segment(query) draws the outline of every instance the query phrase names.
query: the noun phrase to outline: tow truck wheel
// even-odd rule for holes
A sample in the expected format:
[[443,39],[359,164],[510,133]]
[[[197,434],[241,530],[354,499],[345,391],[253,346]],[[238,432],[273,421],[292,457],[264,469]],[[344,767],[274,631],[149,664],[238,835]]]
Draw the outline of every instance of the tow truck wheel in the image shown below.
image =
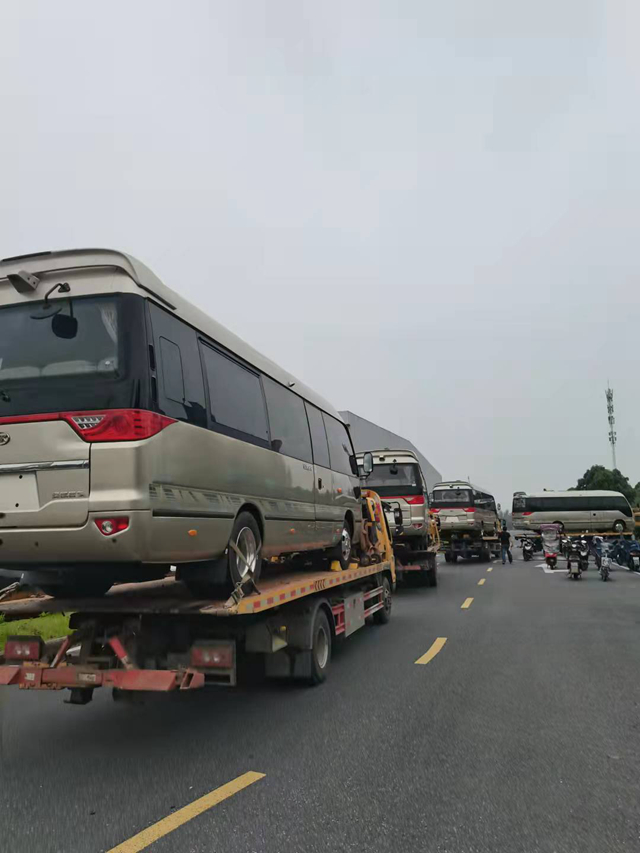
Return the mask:
[[373,620],[376,624],[387,624],[391,617],[392,602],[391,589],[391,585],[387,576],[384,574],[382,581],[382,593],[383,607],[374,613]]
[[326,678],[327,671],[330,663],[332,643],[331,632],[328,619],[326,614],[322,608],[318,608],[315,616],[312,634],[311,665],[311,673],[308,679],[309,685],[316,685],[322,683]]
[[445,556],[444,554],[446,564],[451,562],[451,556],[449,552],[445,552]]

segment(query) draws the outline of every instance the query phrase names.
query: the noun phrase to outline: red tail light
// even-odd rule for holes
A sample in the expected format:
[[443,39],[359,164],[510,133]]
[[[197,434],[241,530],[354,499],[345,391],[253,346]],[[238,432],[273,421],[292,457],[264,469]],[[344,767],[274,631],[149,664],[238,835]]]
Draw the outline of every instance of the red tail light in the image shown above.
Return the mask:
[[233,655],[234,649],[232,643],[215,643],[211,642],[192,646],[190,657],[192,666],[205,668],[206,667],[228,669],[233,668]]
[[524,511],[526,512],[522,512],[523,517],[524,516],[528,516],[533,514],[533,512],[531,511]]
[[438,508],[430,507],[430,512],[433,513],[438,513],[440,512],[440,508]]
[[135,409],[114,409],[102,411],[52,413],[0,418],[0,424],[11,424],[65,420],[86,442],[106,442],[139,440],[151,437],[176,421],[171,418],[150,411]]
[[129,525],[129,517],[109,517],[107,518],[103,518],[95,519],[95,524],[103,535],[110,536],[127,529]]
[[5,660],[39,660],[42,653],[42,641],[40,637],[30,636],[14,636],[8,638],[5,647],[4,654]]
[[471,513],[475,512],[475,508],[471,507],[472,508],[464,508],[463,512]]

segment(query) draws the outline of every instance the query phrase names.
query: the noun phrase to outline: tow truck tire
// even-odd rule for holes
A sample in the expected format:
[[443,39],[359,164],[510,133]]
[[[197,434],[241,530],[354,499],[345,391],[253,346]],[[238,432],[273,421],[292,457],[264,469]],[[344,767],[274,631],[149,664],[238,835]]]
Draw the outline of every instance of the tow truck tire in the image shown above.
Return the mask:
[[437,566],[435,565],[430,568],[426,574],[426,585],[432,588],[437,586],[438,581],[437,570]]
[[331,658],[332,640],[331,631],[326,613],[322,608],[318,608],[316,612],[312,632],[311,665],[311,673],[306,681],[310,686],[314,686],[325,681]]
[[373,621],[377,624],[386,624],[390,621],[392,605],[391,586],[389,579],[385,574],[382,580],[382,595],[384,607],[373,614]]
[[445,552],[445,556],[444,554],[446,564],[451,562],[451,555],[449,552]]

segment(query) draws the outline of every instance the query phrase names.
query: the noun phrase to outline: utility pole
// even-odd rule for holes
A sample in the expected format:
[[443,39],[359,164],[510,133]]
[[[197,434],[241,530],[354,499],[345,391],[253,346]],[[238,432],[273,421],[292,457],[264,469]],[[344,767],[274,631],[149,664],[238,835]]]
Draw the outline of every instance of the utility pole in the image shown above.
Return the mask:
[[605,393],[606,395],[608,416],[609,430],[608,438],[611,445],[613,467],[614,471],[617,467],[616,458],[616,448],[617,436],[615,430],[614,403],[613,400],[613,390],[608,385]]

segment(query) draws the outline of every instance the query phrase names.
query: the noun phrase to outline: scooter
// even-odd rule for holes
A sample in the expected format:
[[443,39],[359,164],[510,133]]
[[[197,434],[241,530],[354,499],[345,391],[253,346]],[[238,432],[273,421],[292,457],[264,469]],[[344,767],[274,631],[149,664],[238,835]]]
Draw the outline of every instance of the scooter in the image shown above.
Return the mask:
[[578,551],[580,562],[581,571],[587,571],[588,567],[590,549],[587,540],[583,538],[579,541],[578,546]]
[[541,532],[545,562],[550,569],[555,569],[557,564],[558,555],[560,546],[560,526],[557,524],[545,524],[540,527]]
[[567,557],[567,570],[568,576],[575,580],[581,579],[583,559],[580,554],[580,544],[577,542],[572,542]]
[[524,561],[528,561],[532,559],[534,551],[534,545],[531,539],[525,539],[522,546],[523,552],[523,557]]
[[600,571],[600,576],[603,581],[607,581],[608,580],[611,567],[611,557],[609,553],[609,548],[608,544],[603,543],[601,551],[599,571]]

